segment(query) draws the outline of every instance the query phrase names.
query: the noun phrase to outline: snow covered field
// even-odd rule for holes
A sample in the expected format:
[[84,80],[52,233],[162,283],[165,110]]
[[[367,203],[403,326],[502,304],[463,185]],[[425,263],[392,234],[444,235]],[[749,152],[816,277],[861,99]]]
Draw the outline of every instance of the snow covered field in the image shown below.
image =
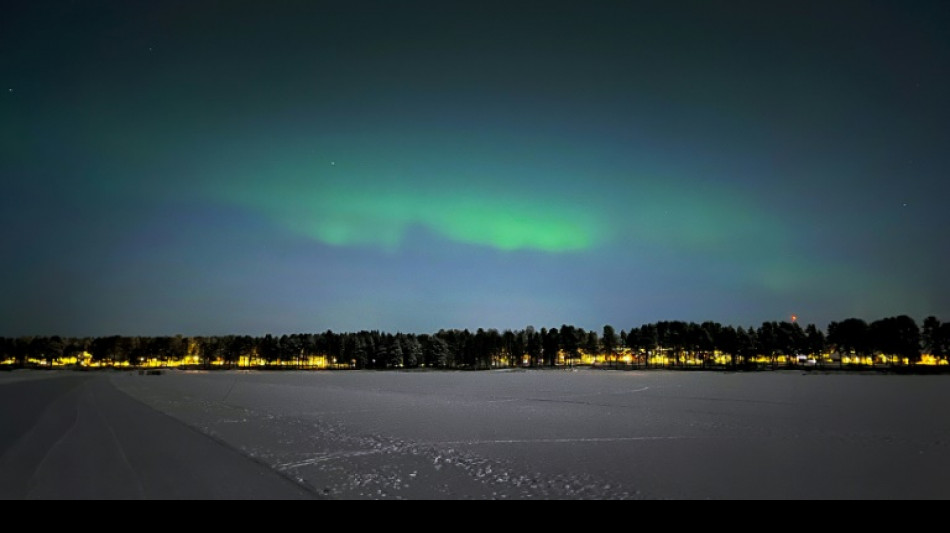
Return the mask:
[[73,373],[59,370],[49,371],[15,370],[16,371],[6,371],[0,372],[0,386],[11,384],[42,380],[67,376]]
[[111,380],[121,390],[331,497],[349,498],[950,498],[950,377],[802,374],[791,372],[753,374],[578,371],[470,373],[189,373],[171,372],[158,378],[116,374]]

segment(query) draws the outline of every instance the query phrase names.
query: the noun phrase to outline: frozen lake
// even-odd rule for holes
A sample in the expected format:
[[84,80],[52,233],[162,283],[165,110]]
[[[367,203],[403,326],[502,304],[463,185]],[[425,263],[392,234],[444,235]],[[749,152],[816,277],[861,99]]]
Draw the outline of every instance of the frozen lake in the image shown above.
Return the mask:
[[118,374],[110,379],[119,389],[333,498],[949,498],[950,478],[950,377],[803,374],[793,372],[744,374],[665,372],[540,371],[467,373],[171,373],[157,378]]
[[109,375],[100,373],[23,371],[0,377],[0,500],[15,500],[236,499],[249,500],[272,499],[313,499],[315,493],[228,446],[202,435],[191,428],[136,401],[113,387]]

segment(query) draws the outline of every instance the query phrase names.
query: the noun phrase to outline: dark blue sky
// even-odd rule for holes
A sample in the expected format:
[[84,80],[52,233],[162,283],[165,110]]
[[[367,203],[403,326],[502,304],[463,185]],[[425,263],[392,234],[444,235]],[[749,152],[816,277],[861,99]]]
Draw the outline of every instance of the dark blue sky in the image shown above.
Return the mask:
[[808,322],[904,314],[950,316],[946,200],[950,191],[950,2],[555,2],[176,1],[15,1],[6,3],[0,26],[0,244],[0,335],[213,334],[378,329],[426,332],[446,328],[637,325],[663,319],[708,320],[747,326],[796,314]]

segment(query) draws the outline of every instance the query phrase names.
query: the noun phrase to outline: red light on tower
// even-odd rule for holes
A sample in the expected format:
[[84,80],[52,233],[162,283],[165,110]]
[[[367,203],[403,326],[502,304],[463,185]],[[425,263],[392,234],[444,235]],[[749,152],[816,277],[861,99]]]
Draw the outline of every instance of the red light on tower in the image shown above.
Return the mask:
[[791,318],[792,323],[797,323],[798,321],[798,316],[796,315],[792,315]]

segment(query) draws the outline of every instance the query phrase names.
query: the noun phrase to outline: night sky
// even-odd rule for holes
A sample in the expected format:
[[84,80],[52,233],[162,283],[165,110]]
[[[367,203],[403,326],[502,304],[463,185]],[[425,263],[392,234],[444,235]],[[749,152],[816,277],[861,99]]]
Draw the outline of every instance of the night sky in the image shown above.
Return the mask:
[[577,326],[627,328],[658,320],[711,320],[746,326],[796,315],[818,325],[852,316],[874,319],[898,314],[950,316],[948,213],[950,165],[950,1],[929,1],[475,2],[151,0],[5,1],[0,26],[0,335],[247,334],[374,329],[425,333],[445,328]]

